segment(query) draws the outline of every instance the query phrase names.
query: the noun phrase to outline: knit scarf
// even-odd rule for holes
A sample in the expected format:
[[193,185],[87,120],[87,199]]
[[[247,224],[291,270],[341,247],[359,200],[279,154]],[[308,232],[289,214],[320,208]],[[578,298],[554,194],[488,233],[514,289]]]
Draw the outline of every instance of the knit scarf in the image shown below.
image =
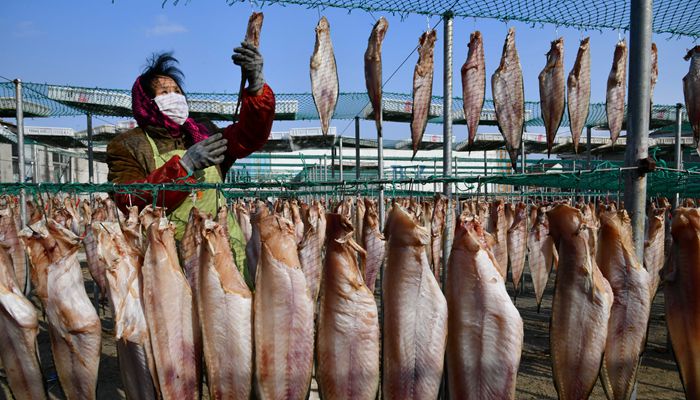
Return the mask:
[[154,100],[147,95],[141,84],[139,76],[136,80],[132,88],[132,111],[138,125],[143,129],[150,127],[158,127],[165,128],[172,138],[179,138],[187,134],[190,136],[194,144],[209,137],[209,130],[203,125],[194,121],[191,117],[187,119],[183,125],[178,124],[161,112]]

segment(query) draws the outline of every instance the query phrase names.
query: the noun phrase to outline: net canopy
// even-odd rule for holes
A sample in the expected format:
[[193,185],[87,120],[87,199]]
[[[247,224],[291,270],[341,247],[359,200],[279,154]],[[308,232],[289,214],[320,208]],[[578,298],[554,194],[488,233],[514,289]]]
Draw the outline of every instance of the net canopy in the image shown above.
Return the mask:
[[[352,10],[379,11],[404,15],[411,14],[442,15],[449,11],[459,17],[470,17],[517,21],[536,24],[551,24],[586,29],[613,29],[630,30],[630,2],[618,0],[589,0],[585,1],[557,0],[493,0],[489,1],[469,0],[291,0],[259,0],[257,4],[293,4],[311,7],[332,7]],[[654,33],[693,37],[700,37],[700,3],[696,1],[657,0],[653,1],[653,22],[652,29]],[[251,0],[226,0],[229,6]],[[179,4],[179,0],[164,0],[163,5],[168,3]]]

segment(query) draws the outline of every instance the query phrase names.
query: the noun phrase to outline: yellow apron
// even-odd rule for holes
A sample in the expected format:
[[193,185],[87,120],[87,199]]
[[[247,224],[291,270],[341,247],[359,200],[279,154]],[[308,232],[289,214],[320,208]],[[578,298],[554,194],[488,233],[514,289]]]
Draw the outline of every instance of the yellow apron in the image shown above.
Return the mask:
[[[185,200],[174,210],[169,210],[168,216],[170,220],[175,226],[176,230],[175,239],[179,241],[182,239],[191,209],[195,206],[203,212],[210,213],[215,216],[217,212],[217,196],[219,205],[226,205],[226,200],[216,189],[206,189],[193,194],[196,198],[196,202]],[[232,213],[228,213],[228,219],[229,241],[236,265],[238,269],[243,275],[245,280],[249,285],[252,281],[248,276],[247,270],[245,267],[245,240],[241,229]],[[163,153],[159,152],[155,143],[147,133],[146,137],[153,151],[155,163],[155,167],[159,168],[176,155],[181,157],[185,154],[186,150],[174,150]],[[199,182],[214,183],[221,183],[222,181],[218,170],[215,165],[203,170],[203,176],[199,178]]]

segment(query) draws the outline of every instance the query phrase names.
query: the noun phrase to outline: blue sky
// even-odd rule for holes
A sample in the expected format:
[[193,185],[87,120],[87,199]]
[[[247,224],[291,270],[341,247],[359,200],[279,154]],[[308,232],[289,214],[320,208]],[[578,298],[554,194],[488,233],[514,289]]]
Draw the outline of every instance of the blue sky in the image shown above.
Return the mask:
[[[238,3],[230,7],[224,0],[183,0],[176,7],[170,3],[161,8],[161,0],[67,0],[58,2],[25,0],[6,2],[0,15],[0,34],[4,39],[0,76],[31,82],[128,89],[141,71],[148,56],[155,51],[173,50],[186,76],[185,90],[196,92],[236,92],[241,73],[230,61],[231,50],[243,37],[248,16],[254,9],[250,3]],[[329,19],[338,67],[341,91],[365,91],[363,57],[370,31],[376,18],[382,15],[389,19],[389,30],[383,45],[384,75],[386,79],[413,50],[422,32],[438,23],[440,17],[410,16],[404,19],[388,14],[332,9],[310,9],[300,6],[269,5],[262,8],[265,18],[261,41],[267,81],[277,93],[310,92],[309,60],[314,44],[314,28],[321,14]],[[592,74],[592,102],[604,101],[606,79],[611,66],[614,46],[622,32],[610,30],[583,31],[546,25],[542,26],[485,19],[456,18],[454,22],[454,94],[461,95],[459,69],[466,59],[469,35],[475,28],[483,32],[487,67],[487,97],[491,98],[490,77],[499,62],[504,38],[509,26],[516,27],[516,41],[523,69],[526,100],[537,100],[539,96],[537,77],[544,64],[550,41],[561,35],[565,40],[565,67],[567,75],[573,64],[580,39],[584,36],[591,36]],[[683,101],[681,78],[687,73],[688,65],[682,58],[693,43],[693,39],[654,35],[659,51],[659,77],[654,98],[656,104],[673,104]],[[413,69],[418,55],[414,53],[384,88],[388,91],[411,93]],[[440,24],[435,51],[435,68],[434,95],[442,94],[442,58],[443,32]],[[28,121],[28,125],[50,125],[85,129],[85,118],[57,118],[52,120],[36,119]],[[393,139],[410,138],[409,124],[386,123],[385,137]],[[318,121],[277,122],[272,130],[285,130],[297,126],[318,126]],[[339,120],[332,123],[346,135],[354,135],[351,121]],[[466,126],[455,126],[455,141],[466,138]],[[374,134],[371,122],[362,124],[363,136],[371,138]],[[430,124],[425,134],[441,134],[443,126]],[[497,127],[481,127],[481,132],[497,132]],[[95,124],[115,121],[101,117]],[[568,127],[561,127],[560,134],[568,135]]]

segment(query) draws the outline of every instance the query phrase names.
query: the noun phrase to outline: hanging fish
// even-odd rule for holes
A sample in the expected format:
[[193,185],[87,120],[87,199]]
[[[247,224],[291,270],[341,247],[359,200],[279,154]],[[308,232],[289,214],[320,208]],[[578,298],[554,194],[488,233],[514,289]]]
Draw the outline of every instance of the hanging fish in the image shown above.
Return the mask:
[[[260,39],[260,34],[264,18],[263,13],[253,12],[249,18],[244,41],[250,43],[255,47],[259,47]],[[237,101],[237,102],[234,114],[237,115],[239,110],[240,104],[245,86],[246,77],[242,74]]]
[[571,400],[588,398],[598,378],[606,342],[608,322],[613,301],[613,294],[609,283],[603,276],[589,250],[588,239],[580,233],[585,229],[584,218],[578,209],[565,205],[557,205],[547,213],[549,223],[550,233],[561,256],[557,272],[550,324],[550,344],[554,383],[560,399]]
[[564,48],[563,37],[551,42],[551,47],[547,55],[547,61],[546,65],[539,75],[539,85],[542,117],[544,122],[547,139],[548,156],[550,155],[558,129],[561,123],[565,107],[566,89],[563,61],[564,53]]
[[463,218],[456,231],[450,258],[445,290],[448,306],[449,318],[448,323],[449,331],[446,355],[449,393],[451,398],[468,400],[495,399],[515,399],[516,378],[521,356],[523,341],[523,321],[518,311],[509,298],[504,281],[497,268],[494,257],[489,248],[490,235],[484,231],[477,218],[470,216]]
[[330,26],[328,20],[324,17],[322,17],[315,28],[316,36],[315,48],[310,61],[310,74],[311,78],[312,94],[321,122],[323,136],[328,134],[330,122],[335,111],[339,94],[339,84],[335,57],[330,35]]
[[492,86],[494,107],[499,130],[504,138],[506,147],[510,157],[513,169],[516,169],[518,156],[520,151],[525,115],[524,89],[521,65],[515,43],[515,30],[511,27],[508,32],[503,48],[502,58],[499,66],[492,76]]
[[476,136],[485,97],[486,84],[485,61],[482,35],[480,31],[475,31],[470,36],[469,49],[467,59],[461,70],[461,74],[463,89],[463,104],[465,120],[469,130],[468,143],[470,149]]
[[578,147],[583,128],[584,128],[589,114],[590,96],[591,87],[590,82],[590,55],[589,36],[580,42],[575,64],[568,77],[567,83],[568,91],[568,111],[570,127],[574,149],[578,154]]
[[697,363],[700,358],[700,336],[696,327],[700,325],[700,298],[697,294],[697,289],[700,284],[700,269],[697,264],[700,257],[700,211],[696,208],[686,208],[680,207],[675,210],[673,215],[671,232],[673,237],[673,249],[670,253],[669,261],[665,269],[664,282],[664,294],[667,326],[681,379],[687,400],[700,398],[700,371],[697,367]]
[[691,60],[691,62],[688,74],[683,77],[683,87],[687,114],[693,131],[694,140],[697,147],[698,154],[700,154],[700,44],[691,49],[684,58],[686,61]]
[[411,128],[413,155],[414,158],[417,152],[427,125],[432,97],[432,91],[434,68],[433,52],[436,39],[436,32],[434,29],[423,33],[420,38],[418,50],[419,58],[414,70],[413,83],[413,96],[411,120],[410,124]]
[[596,259],[602,273],[609,282],[613,292],[614,300],[609,319],[605,351],[600,375],[604,390],[610,399],[629,399],[635,386],[636,376],[646,342],[647,325],[649,318],[651,303],[649,276],[637,258],[632,240],[632,228],[630,219],[625,210],[614,212],[606,212],[601,215],[600,239]]
[[373,110],[378,136],[381,136],[382,122],[382,59],[381,55],[382,49],[382,43],[388,29],[388,22],[384,17],[380,17],[375,24],[368,40],[368,46],[364,55],[364,68],[367,91]]
[[620,40],[616,45],[612,67],[607,81],[606,102],[606,114],[612,142],[614,145],[619,136],[625,116],[626,73],[627,57],[627,48],[624,40]]
[[380,379],[379,360],[380,351],[378,310],[372,290],[366,286],[357,261],[365,256],[365,251],[353,240],[353,227],[349,220],[338,214],[328,214],[328,233],[322,283],[318,320],[317,347],[317,366],[316,373],[320,393],[323,399],[356,399],[374,400],[377,394]]
[[650,72],[651,78],[650,87],[650,113],[653,106],[653,97],[655,86],[657,82],[659,70],[658,72],[658,52],[656,44],[652,42],[651,49],[651,67]]

